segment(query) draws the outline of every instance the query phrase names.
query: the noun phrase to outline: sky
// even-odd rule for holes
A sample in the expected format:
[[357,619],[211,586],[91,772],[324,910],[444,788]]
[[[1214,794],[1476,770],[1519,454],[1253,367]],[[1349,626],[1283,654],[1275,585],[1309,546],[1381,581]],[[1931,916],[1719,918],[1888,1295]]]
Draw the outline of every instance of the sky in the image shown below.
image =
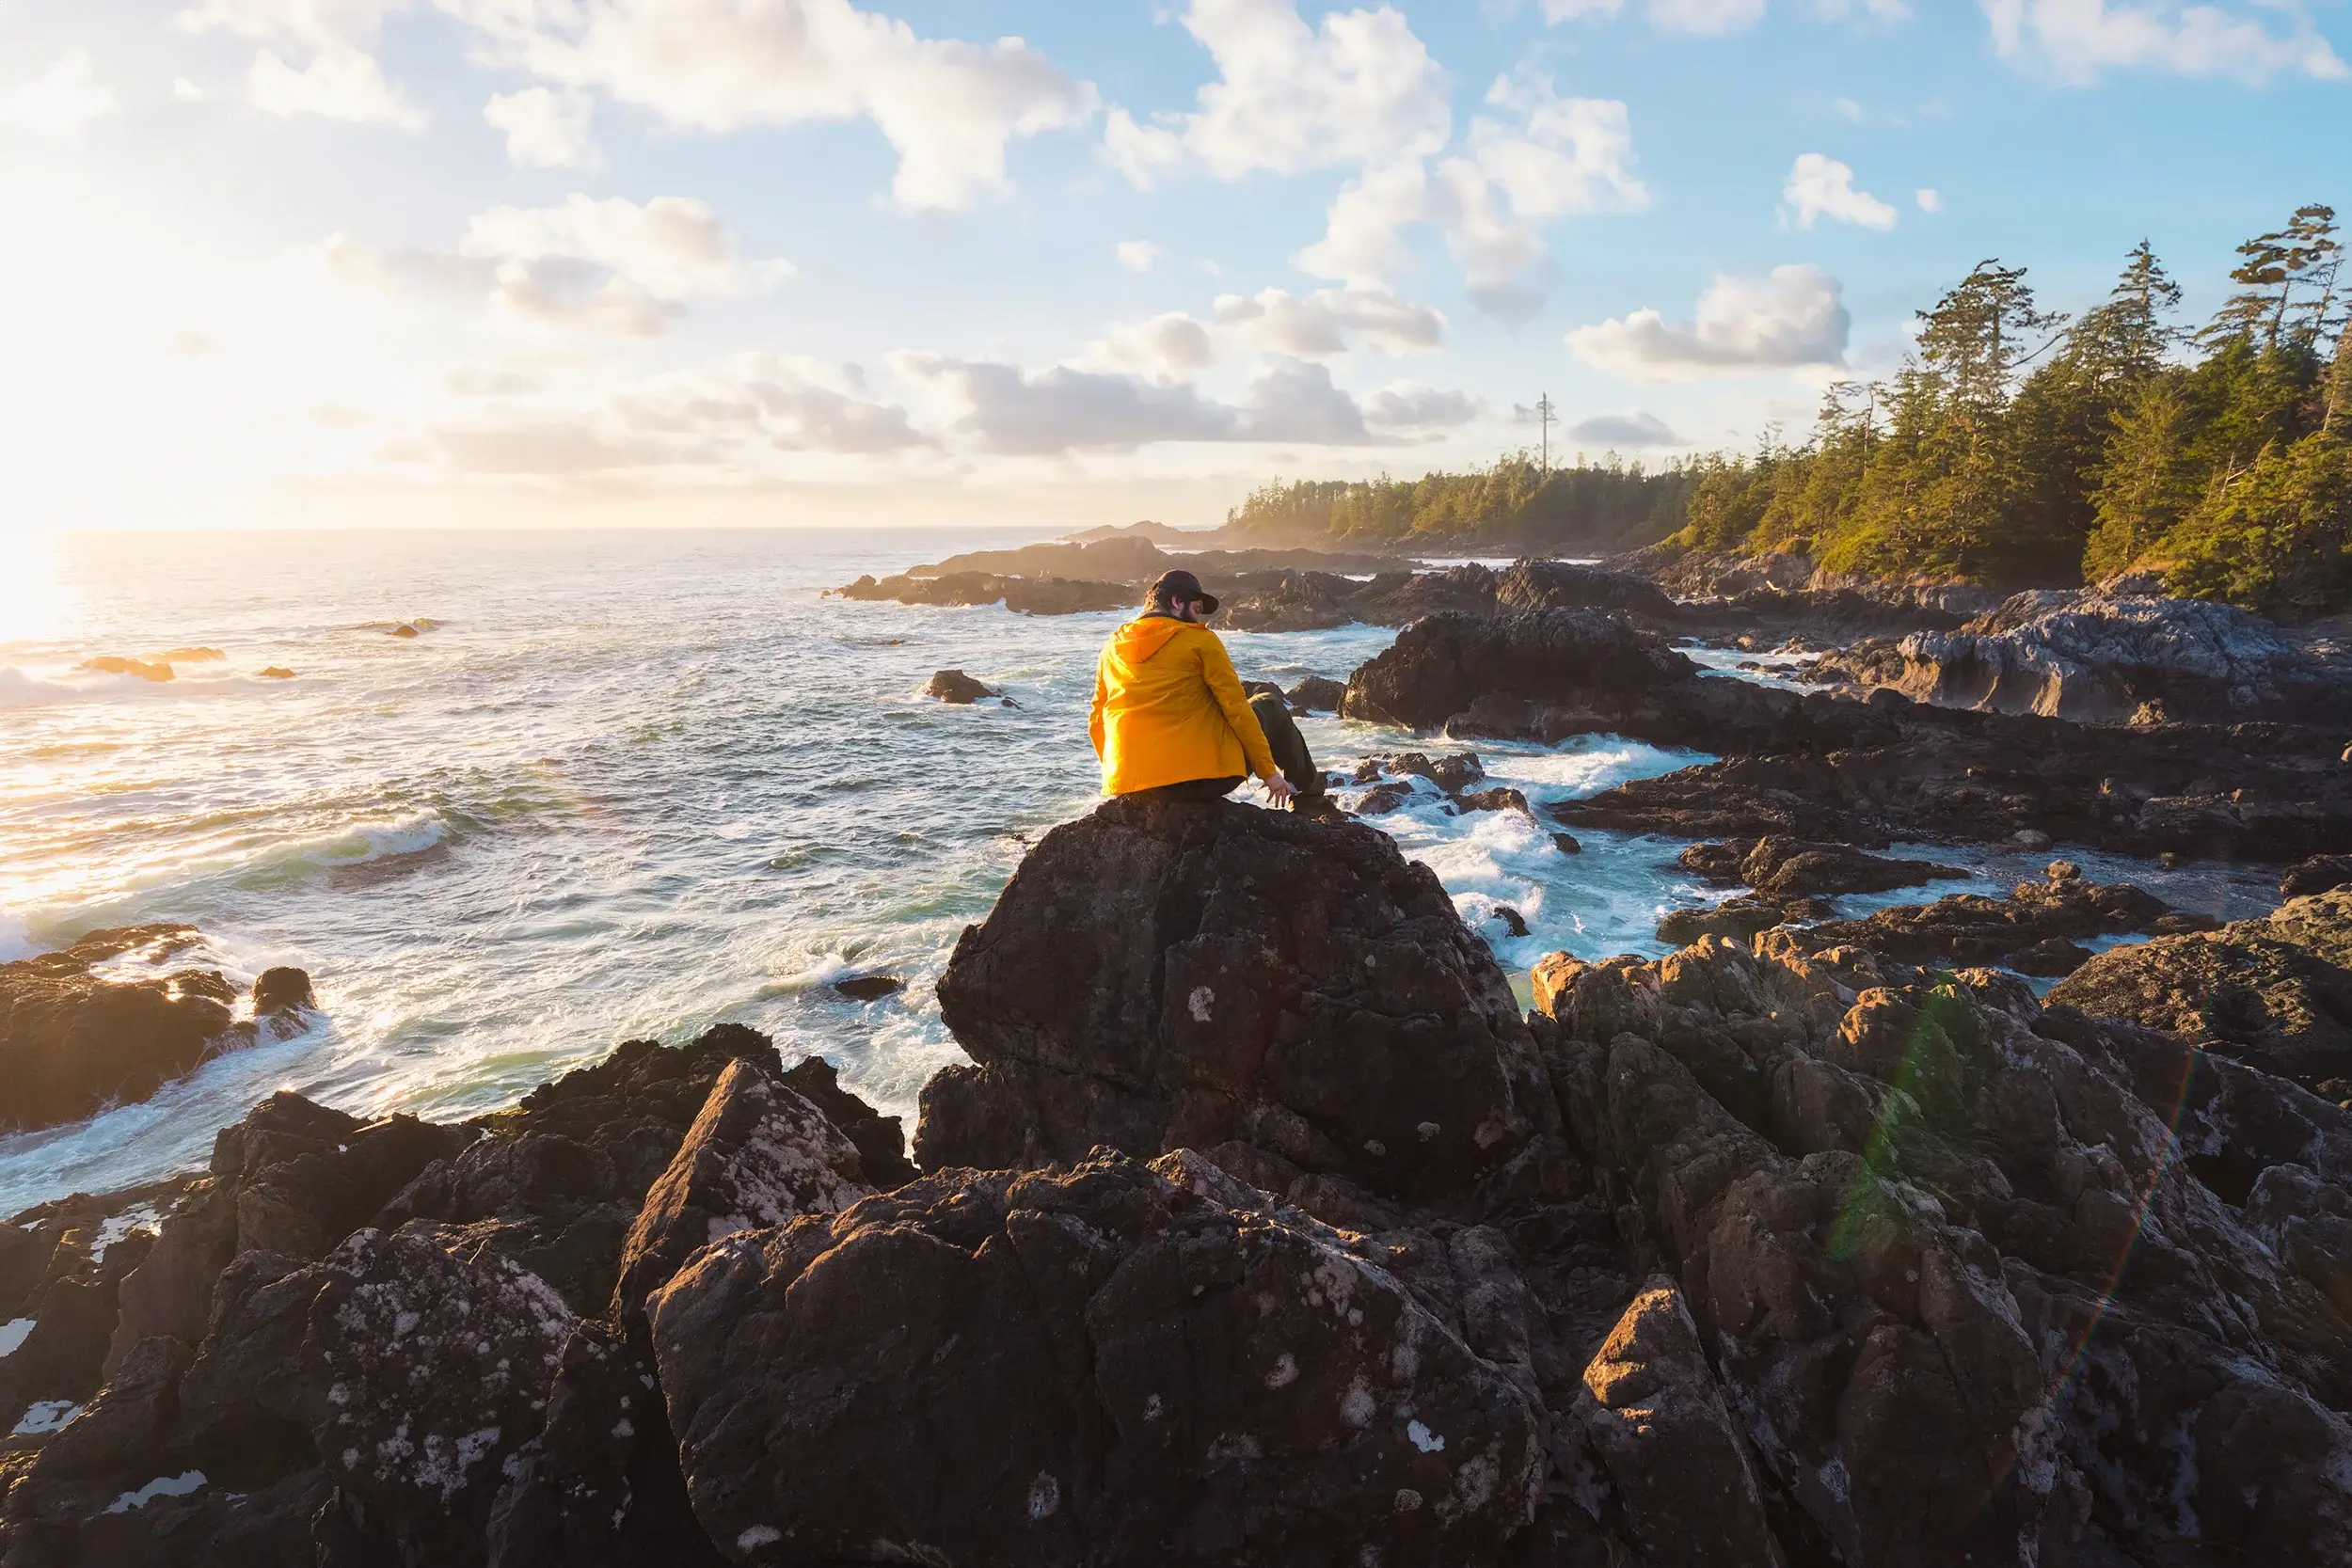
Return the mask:
[[1660,462],[1804,432],[1825,384],[1899,367],[1914,315],[1985,257],[2024,264],[2048,308],[2094,304],[2144,236],[2185,285],[2191,320],[2217,304],[2236,245],[2312,200],[2352,206],[2352,7],[2330,0],[1427,0],[1340,8],[1283,0],[0,0],[0,528],[1214,523],[1259,483],[1473,467],[1542,439],[1533,406],[1549,395],[1553,455]]

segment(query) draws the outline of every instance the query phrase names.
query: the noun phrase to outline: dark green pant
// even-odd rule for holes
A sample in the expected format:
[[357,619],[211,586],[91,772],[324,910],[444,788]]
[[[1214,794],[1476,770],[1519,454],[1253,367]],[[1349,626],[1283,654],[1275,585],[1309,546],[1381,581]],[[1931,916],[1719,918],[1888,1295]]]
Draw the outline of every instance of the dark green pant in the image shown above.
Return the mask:
[[1319,799],[1324,794],[1324,778],[1294,720],[1286,701],[1277,694],[1262,693],[1252,697],[1249,705],[1263,733],[1276,764],[1303,804]]
[[[1295,790],[1298,806],[1322,800],[1325,788],[1323,777],[1282,697],[1262,693],[1250,699],[1250,706],[1261,726],[1277,767]],[[1221,799],[1246,782],[1244,775],[1218,778],[1191,780],[1132,793],[1131,798],[1197,803]]]

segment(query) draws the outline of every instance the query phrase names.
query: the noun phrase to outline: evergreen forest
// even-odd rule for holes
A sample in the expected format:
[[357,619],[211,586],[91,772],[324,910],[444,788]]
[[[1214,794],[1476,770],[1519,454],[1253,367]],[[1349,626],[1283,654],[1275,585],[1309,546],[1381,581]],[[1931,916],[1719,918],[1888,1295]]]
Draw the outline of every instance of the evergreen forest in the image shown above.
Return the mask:
[[1752,455],[1709,454],[1651,469],[1612,458],[1548,471],[1523,451],[1477,472],[1263,486],[1228,515],[1237,532],[1358,546],[1604,552],[1652,545],[1737,552],[1796,551],[1832,571],[1873,577],[1957,578],[2007,587],[2100,581],[2121,573],[2152,574],[2172,594],[2225,601],[2289,621],[2352,606],[2352,284],[2333,209],[2311,204],[2278,230],[2239,245],[2227,302],[2201,327],[2178,321],[2181,291],[2145,241],[2130,253],[2109,295],[2074,319],[2042,308],[2023,268],[1985,260],[1918,317],[1914,351],[1889,380],[1830,386],[1809,436],[1793,446],[1770,434]]

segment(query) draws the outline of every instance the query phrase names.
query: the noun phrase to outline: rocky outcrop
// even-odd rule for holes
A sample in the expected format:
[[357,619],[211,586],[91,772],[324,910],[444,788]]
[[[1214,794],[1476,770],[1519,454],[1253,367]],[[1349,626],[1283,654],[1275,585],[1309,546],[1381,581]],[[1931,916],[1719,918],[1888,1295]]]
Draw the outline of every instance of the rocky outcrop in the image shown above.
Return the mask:
[[960,670],[943,670],[934,673],[923,689],[921,695],[948,705],[968,705],[985,698],[996,697],[999,692]]
[[[2269,1113],[2293,1119],[2313,1189],[2340,1179],[2352,1117],[2274,1080],[2210,1066],[2177,1039],[2066,1013],[2043,1014],[2019,985],[1979,971],[1940,981],[1853,951],[1804,958],[1773,938],[1762,957],[1717,941],[1656,962],[1556,963],[1537,990],[1555,1022],[1541,1032],[1572,1127],[1663,1269],[1680,1282],[1735,1425],[1751,1439],[1777,1538],[1790,1557],[1908,1563],[2161,1560],[2186,1548],[2327,1559],[2352,1546],[2351,1428],[2352,1326],[2313,1281],[2275,1255],[2183,1159],[2192,1137],[2216,1171]],[[2217,1298],[2245,1303],[2227,1323],[2208,1311]]]
[[1188,807],[1120,799],[1048,833],[1025,860],[985,923],[965,931],[938,987],[943,1017],[977,1066],[946,1069],[926,1086],[915,1156],[924,1167],[1024,1168],[1082,1159],[1099,1143],[1136,1156],[1237,1143],[1384,1194],[1434,1202],[1468,1195],[1548,1126],[1549,1103],[1507,983],[1483,943],[1464,930],[1438,879],[1375,830],[1223,803]]
[[856,1147],[816,1107],[749,1062],[737,1058],[723,1069],[673,1162],[648,1193],[623,1248],[611,1317],[625,1323],[642,1311],[647,1292],[669,1280],[697,1249],[739,1231],[781,1225],[800,1214],[834,1212],[870,1193]]
[[2281,878],[2279,888],[2280,896],[2289,899],[2315,895],[2352,885],[2352,854],[2313,855],[2290,867]]
[[[288,1038],[307,1025],[300,1016],[315,1006],[308,975],[296,969],[272,970],[255,986],[252,1016],[238,1018],[236,990],[217,970],[199,967],[195,928],[173,924],[96,930],[62,950],[0,965],[0,1132],[40,1128],[85,1117],[109,1105],[140,1101],[219,1052],[248,1046],[261,1038]],[[118,973],[135,961],[149,973],[123,979]]]
[[2083,966],[2051,993],[2051,1002],[2101,1015],[2130,1019],[2197,1040],[2201,1048],[2302,1085],[2332,1101],[2352,1101],[2352,889],[2292,899],[2268,917],[2232,923],[2207,934],[2172,937],[2100,955]]
[[2255,615],[2217,603],[2090,590],[2080,592],[2041,591],[2017,594],[1956,632],[1919,632],[1894,642],[1864,644],[1824,660],[1816,673],[1898,689],[1920,702],[2011,713],[2034,713],[2093,722],[2280,719],[2295,721],[2340,721],[2352,714],[2352,673],[2320,664]]
[[1963,869],[1922,861],[1874,856],[1844,845],[1777,836],[1697,845],[1682,852],[1677,863],[1708,880],[1722,884],[1745,883],[1760,895],[1773,898],[1877,893],[1940,879],[1964,879],[1971,874]]
[[2036,976],[2066,975],[2091,959],[2084,942],[2135,933],[2170,934],[2203,929],[2214,924],[2208,917],[2175,911],[2146,891],[2129,884],[2096,885],[2086,881],[2071,863],[2053,863],[2043,881],[2020,883],[2005,899],[1969,894],[1950,894],[1931,904],[1894,906],[1855,920],[1829,921],[1812,926],[1788,939],[1812,952],[1847,944],[1904,964],[1969,967],[1995,964]]
[[[46,1206],[0,1227],[0,1415],[19,1430],[1,1451],[0,1560],[14,1568],[59,1563],[474,1565],[489,1568],[644,1568],[721,1560],[692,1522],[636,1303],[710,1235],[844,1203],[910,1173],[895,1124],[842,1089],[820,1058],[782,1072],[767,1037],[730,1024],[675,1051],[640,1041],[532,1093],[516,1110],[452,1128],[397,1117],[368,1123],[282,1092],[218,1137],[210,1174],[135,1193]],[[613,1301],[625,1250],[630,1299]]]
[[1534,1394],[1473,1351],[1364,1251],[1302,1216],[1232,1206],[1118,1156],[1056,1174],[943,1172],[835,1217],[734,1239],[704,1252],[652,1302],[654,1338],[694,1510],[711,1536],[746,1562],[911,1561],[1282,1564],[1490,1562],[1534,1513],[1547,1466],[1542,1417]]
[[1388,649],[1352,673],[1341,711],[1343,717],[1426,729],[1443,726],[1457,716],[1485,714],[1508,702],[1610,717],[1674,700],[1696,683],[1697,667],[1655,637],[1584,610],[1547,610],[1501,615],[1437,614],[1414,623]]
[[1135,590],[1125,583],[1070,579],[1054,577],[1010,577],[980,572],[955,572],[930,576],[898,575],[878,580],[868,574],[834,593],[847,599],[935,606],[974,606],[1002,603],[1012,611],[1029,614],[1069,614],[1130,608],[1136,601]]
[[[2352,778],[2338,765],[2332,732],[2289,725],[2170,726],[2138,731],[1918,706],[1889,691],[1862,704],[1814,691],[1759,728],[1716,723],[1661,743],[1703,745],[1723,758],[1546,808],[1562,824],[1699,839],[1788,835],[1877,848],[1899,841],[2010,842],[2022,832],[2150,858],[2165,853],[2285,864],[2352,839]],[[1788,694],[1750,689],[1767,705]]]
[[1284,694],[1295,711],[1314,712],[1335,712],[1345,694],[1345,684],[1326,676],[1312,675],[1303,678]]

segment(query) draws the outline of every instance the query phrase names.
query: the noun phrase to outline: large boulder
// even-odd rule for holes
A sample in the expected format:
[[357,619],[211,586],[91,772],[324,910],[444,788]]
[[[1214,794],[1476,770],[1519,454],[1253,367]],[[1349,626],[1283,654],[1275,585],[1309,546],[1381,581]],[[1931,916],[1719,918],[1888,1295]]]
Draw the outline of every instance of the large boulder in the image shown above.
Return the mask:
[[1625,572],[1577,562],[1524,559],[1497,576],[1495,585],[1496,609],[1504,612],[1553,610],[1589,610],[1666,620],[1674,616],[1674,603],[1661,587],[1643,578]]
[[924,1167],[1025,1168],[1080,1160],[1100,1144],[1137,1156],[1236,1142],[1271,1152],[1303,1169],[1342,1174],[1378,1193],[1430,1202],[1467,1195],[1555,1118],[1509,985],[1485,945],[1465,928],[1438,879],[1375,829],[1232,804],[1173,805],[1125,798],[1050,832],[1025,859],[985,923],[965,930],[938,986],[943,1017],[977,1066],[946,1069],[926,1085],[915,1155]]
[[1486,1565],[1534,1514],[1547,1466],[1542,1412],[1527,1388],[1474,1352],[1392,1277],[1313,1222],[1230,1207],[1109,1155],[1061,1175],[946,1171],[834,1216],[733,1237],[703,1252],[650,1306],[660,1376],[696,1516],[733,1559],[754,1564],[882,1560],[992,1563],[1356,1565],[1370,1560]]
[[1897,689],[1921,702],[2103,722],[2129,721],[2138,717],[2187,720],[2275,717],[2307,722],[2352,714],[2344,671],[2321,665],[2283,638],[2269,623],[2233,607],[2209,602],[2089,590],[2022,593],[1958,631],[1920,631],[1893,643],[1858,646],[1837,661],[1854,678]]
[[[271,971],[258,993],[260,1019],[239,1022],[231,1007],[237,994],[216,969],[199,968],[187,953],[199,941],[192,927],[152,925],[95,931],[62,950],[0,965],[0,1132],[35,1129],[83,1118],[108,1105],[141,1101],[218,1052],[252,1044],[266,1029],[274,1039],[299,1032],[298,1014],[311,1005],[308,976],[297,970]],[[137,959],[148,973],[127,979],[118,973],[128,959]]]
[[1550,609],[1486,616],[1445,611],[1409,626],[1388,649],[1352,673],[1341,712],[1343,717],[1432,729],[1485,700],[1506,699],[1603,712],[1619,711],[1696,680],[1698,667],[1651,634],[1583,610]]
[[2209,933],[2174,936],[2098,955],[2051,992],[2050,1002],[2099,1015],[2126,1018],[2198,1040],[2204,1049],[2253,1065],[2338,1101],[2352,1100],[2352,887],[2288,901],[2268,917],[2232,923]]

